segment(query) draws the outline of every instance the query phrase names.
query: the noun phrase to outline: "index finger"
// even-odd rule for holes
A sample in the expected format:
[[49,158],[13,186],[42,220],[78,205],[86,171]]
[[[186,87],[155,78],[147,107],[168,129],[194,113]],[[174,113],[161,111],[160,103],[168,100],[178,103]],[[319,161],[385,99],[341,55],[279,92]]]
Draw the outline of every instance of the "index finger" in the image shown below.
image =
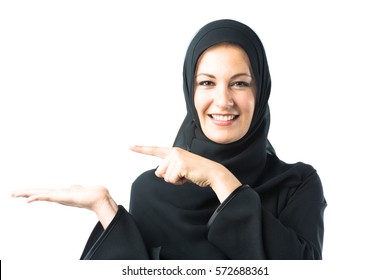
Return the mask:
[[135,152],[147,155],[155,156],[161,158],[165,158],[168,154],[170,152],[171,148],[162,147],[152,146],[142,146],[136,145],[134,146],[130,146],[130,150],[134,151]]

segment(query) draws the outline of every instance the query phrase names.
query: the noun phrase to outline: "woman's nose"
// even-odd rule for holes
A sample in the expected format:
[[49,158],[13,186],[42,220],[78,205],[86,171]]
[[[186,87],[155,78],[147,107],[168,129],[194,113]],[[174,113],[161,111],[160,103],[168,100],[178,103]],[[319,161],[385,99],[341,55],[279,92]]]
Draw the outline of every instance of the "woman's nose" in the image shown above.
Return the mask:
[[214,103],[219,107],[232,107],[234,104],[231,93],[227,85],[221,85],[217,87],[216,90],[214,97]]

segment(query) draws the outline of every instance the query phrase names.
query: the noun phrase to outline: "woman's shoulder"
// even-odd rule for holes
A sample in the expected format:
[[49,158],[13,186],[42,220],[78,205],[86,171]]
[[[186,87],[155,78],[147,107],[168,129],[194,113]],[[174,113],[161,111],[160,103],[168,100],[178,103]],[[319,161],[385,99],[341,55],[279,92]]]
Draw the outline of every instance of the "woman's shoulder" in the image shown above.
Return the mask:
[[268,155],[263,179],[263,183],[276,180],[278,181],[299,183],[301,184],[309,181],[316,184],[321,185],[321,181],[316,169],[310,164],[302,162],[288,163],[280,159],[275,155]]
[[266,193],[276,193],[280,196],[290,197],[294,194],[298,194],[302,197],[310,197],[311,200],[319,201],[321,203],[325,201],[322,184],[320,178],[317,173],[317,170],[311,165],[303,162],[287,163],[281,160],[275,155],[268,155],[267,161],[260,184],[254,189],[259,193],[265,194]]
[[158,182],[159,178],[155,175],[155,169],[151,169],[146,171],[145,171],[138,175],[131,185],[131,191],[130,197],[131,201],[130,205],[134,204],[134,199],[137,200],[144,200],[146,196],[148,200],[152,197],[151,194],[155,193],[156,189],[155,186],[160,183]]
[[155,170],[157,169],[151,169],[143,172],[135,179],[132,185],[132,188],[139,186],[142,186],[149,185],[152,183],[156,182],[159,178],[155,175]]
[[138,175],[138,177],[134,180],[136,181],[140,180],[151,179],[155,177],[155,173],[156,169],[149,169],[151,170],[147,170]]

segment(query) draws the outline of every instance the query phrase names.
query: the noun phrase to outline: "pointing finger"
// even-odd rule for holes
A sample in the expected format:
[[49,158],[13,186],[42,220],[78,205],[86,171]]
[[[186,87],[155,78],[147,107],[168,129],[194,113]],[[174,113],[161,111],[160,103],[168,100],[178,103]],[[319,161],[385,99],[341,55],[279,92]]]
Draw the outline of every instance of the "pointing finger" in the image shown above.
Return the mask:
[[155,156],[160,158],[164,158],[168,155],[171,150],[171,148],[160,147],[152,146],[131,146],[130,149],[131,150],[135,152],[147,155]]

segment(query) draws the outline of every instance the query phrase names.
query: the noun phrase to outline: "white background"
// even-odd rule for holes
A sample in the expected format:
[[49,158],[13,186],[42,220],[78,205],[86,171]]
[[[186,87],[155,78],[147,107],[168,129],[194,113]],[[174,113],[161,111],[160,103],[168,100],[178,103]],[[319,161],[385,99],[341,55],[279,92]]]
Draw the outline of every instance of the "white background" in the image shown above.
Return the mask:
[[36,269],[25,274],[34,276],[50,262],[77,260],[97,219],[91,211],[42,202],[26,204],[24,200],[9,198],[13,190],[31,187],[67,187],[73,184],[107,186],[118,204],[128,207],[131,182],[144,170],[154,168],[159,160],[131,153],[127,147],[132,144],[171,146],[185,114],[185,107],[182,89],[182,66],[186,49],[195,32],[203,25],[215,19],[232,18],[246,23],[258,33],[266,49],[273,83],[270,102],[272,120],[269,138],[281,159],[287,162],[302,161],[314,165],[321,177],[328,206],[325,212],[325,237],[321,275],[326,279],[338,273],[356,276],[385,275],[389,248],[388,209],[389,114],[390,32],[389,8],[385,1],[226,1],[19,1],[0,1],[0,257],[11,280],[19,263]]

